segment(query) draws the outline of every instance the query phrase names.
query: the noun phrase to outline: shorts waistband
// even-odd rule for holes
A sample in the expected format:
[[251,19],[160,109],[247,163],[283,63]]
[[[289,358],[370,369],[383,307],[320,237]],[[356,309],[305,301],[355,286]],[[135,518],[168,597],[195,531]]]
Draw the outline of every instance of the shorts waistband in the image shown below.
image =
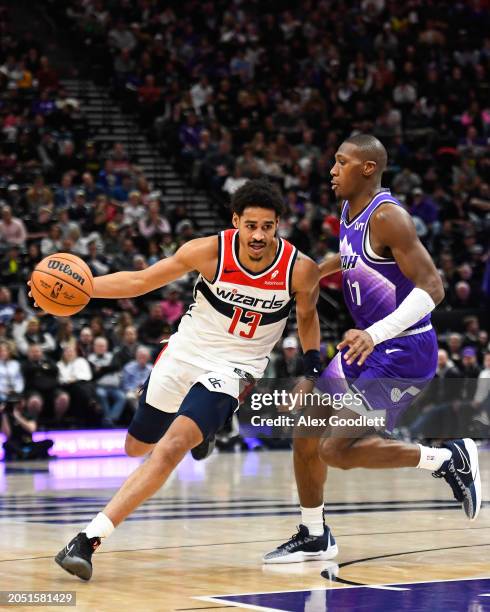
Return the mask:
[[432,324],[428,324],[422,327],[409,330],[403,332],[397,335],[396,337],[402,337],[414,335],[422,333],[429,331],[433,329]]

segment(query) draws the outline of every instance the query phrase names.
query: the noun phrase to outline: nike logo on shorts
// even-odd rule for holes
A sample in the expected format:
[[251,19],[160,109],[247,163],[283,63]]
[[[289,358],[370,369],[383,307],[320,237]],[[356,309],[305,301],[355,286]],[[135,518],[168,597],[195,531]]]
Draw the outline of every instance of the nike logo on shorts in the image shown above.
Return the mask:
[[403,349],[395,348],[393,349],[387,349],[386,348],[385,353],[388,354],[398,351],[400,351]]

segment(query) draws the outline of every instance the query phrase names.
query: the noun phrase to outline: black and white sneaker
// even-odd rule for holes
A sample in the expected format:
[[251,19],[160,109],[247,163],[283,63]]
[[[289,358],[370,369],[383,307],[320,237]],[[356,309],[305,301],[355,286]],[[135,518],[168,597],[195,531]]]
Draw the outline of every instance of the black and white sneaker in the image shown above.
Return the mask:
[[191,450],[191,454],[193,458],[197,461],[203,460],[211,455],[215,447],[216,439],[214,435],[211,439],[205,439],[198,445]]
[[55,557],[55,562],[68,572],[79,577],[83,580],[88,581],[92,575],[92,564],[91,559],[92,555],[101,543],[100,538],[96,537],[88,539],[84,532],[81,532],[68,543],[66,547],[61,550]]
[[464,510],[468,518],[473,521],[477,518],[481,505],[481,483],[478,459],[478,451],[475,443],[472,439],[466,438],[444,443],[444,447],[448,448],[452,453],[451,458],[444,462],[440,469],[432,473],[435,478],[444,478],[450,486],[457,501],[461,502]]
[[338,548],[329,528],[325,525],[323,534],[319,536],[310,535],[307,527],[302,524],[298,526],[298,531],[287,541],[263,557],[263,564],[280,563],[290,563],[307,561],[326,560],[334,558],[338,553]]

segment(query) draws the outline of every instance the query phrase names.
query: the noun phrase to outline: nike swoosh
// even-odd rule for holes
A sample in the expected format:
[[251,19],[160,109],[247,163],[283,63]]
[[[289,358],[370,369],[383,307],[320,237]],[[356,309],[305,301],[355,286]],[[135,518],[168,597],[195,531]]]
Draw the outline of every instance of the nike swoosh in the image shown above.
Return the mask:
[[68,555],[74,547],[74,544],[72,544],[69,548],[67,545],[66,550],[66,554]]
[[226,267],[223,271],[223,273],[227,274],[228,273],[232,273],[237,272],[237,270],[231,269],[226,269]]
[[[457,468],[457,471],[463,474],[467,474],[471,473],[471,468],[469,463],[465,455],[462,451],[459,446],[455,445],[458,450],[460,454],[462,462],[462,469]],[[468,468],[466,469],[463,468]]]
[[387,349],[386,348],[385,353],[388,354],[398,351],[400,351],[403,349],[396,348],[394,349]]

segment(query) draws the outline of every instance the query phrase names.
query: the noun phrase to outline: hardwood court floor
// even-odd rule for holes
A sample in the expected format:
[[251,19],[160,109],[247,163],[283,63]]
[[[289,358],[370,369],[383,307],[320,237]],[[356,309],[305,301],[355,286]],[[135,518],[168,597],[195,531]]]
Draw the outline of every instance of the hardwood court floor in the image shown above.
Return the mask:
[[[260,609],[317,612],[358,609],[356,603],[337,605],[326,598],[325,589],[343,589],[348,595],[357,593],[352,584],[382,585],[444,580],[454,581],[490,577],[490,511],[484,506],[476,523],[470,523],[453,500],[448,485],[422,470],[366,471],[331,471],[326,495],[328,521],[339,544],[338,565],[328,562],[267,566],[261,565],[261,555],[291,535],[299,521],[291,453],[282,452],[215,454],[205,462],[198,463],[187,457],[167,485],[106,540],[94,557],[94,577],[86,584],[62,571],[51,558],[96,513],[140,460],[125,458],[62,460],[40,463],[0,465],[0,590],[76,590],[78,610],[157,610]],[[404,596],[404,604],[383,604],[384,609],[439,610],[433,602],[425,607],[402,586],[375,592],[376,596]],[[490,499],[490,451],[480,451],[484,501]],[[490,582],[473,582],[480,612],[490,606]],[[278,592],[282,603],[264,605],[260,595],[240,601],[222,598],[245,593],[266,594]],[[451,603],[451,588],[443,586],[443,591],[450,601],[440,608],[449,612],[472,609]],[[298,604],[297,592],[306,593]],[[379,603],[362,610],[377,610]],[[320,572],[330,569],[324,578]]]

